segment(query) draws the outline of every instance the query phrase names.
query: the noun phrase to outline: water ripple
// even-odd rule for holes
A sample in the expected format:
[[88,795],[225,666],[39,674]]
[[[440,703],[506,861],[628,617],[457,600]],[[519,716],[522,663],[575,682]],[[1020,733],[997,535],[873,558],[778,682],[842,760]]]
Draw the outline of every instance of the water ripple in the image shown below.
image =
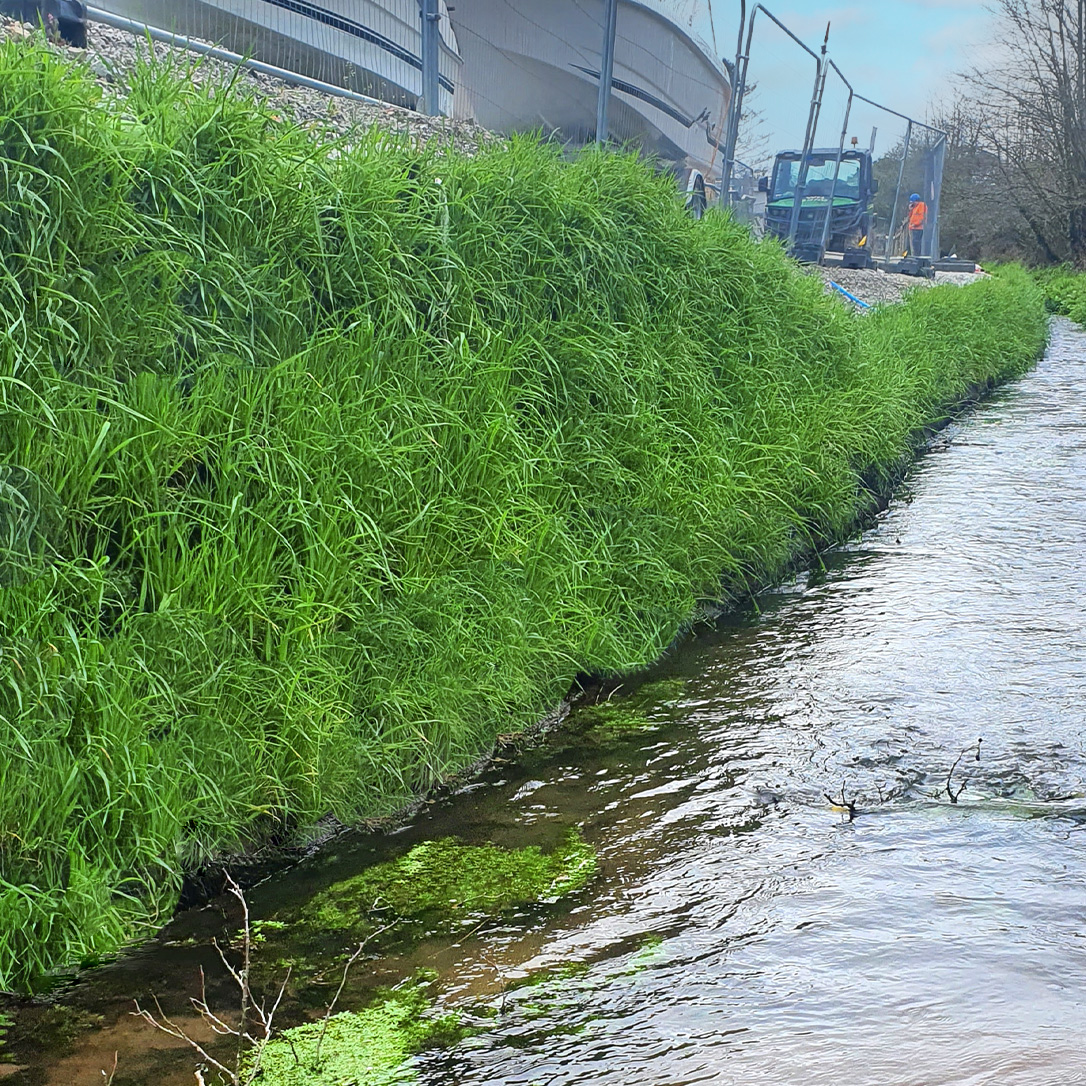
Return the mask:
[[[909,483],[909,494],[817,576],[768,594],[758,615],[688,644],[670,664],[670,677],[685,680],[651,738],[635,737],[587,760],[607,762],[606,810],[571,792],[548,794],[546,770],[533,764],[533,799],[584,823],[602,853],[610,893],[538,936],[531,965],[577,959],[591,964],[582,975],[529,988],[458,1062],[453,1078],[429,1065],[430,1081],[469,1084],[826,1084],[1060,1086],[1086,1082],[1081,1026],[1086,1019],[1086,755],[1083,738],[1086,668],[1086,336],[1063,324],[1039,370],[955,426],[944,455],[922,461]],[[826,802],[843,791],[860,811],[851,823]],[[493,817],[505,799],[496,788],[487,805]],[[513,958],[524,947],[513,938],[504,950]]]

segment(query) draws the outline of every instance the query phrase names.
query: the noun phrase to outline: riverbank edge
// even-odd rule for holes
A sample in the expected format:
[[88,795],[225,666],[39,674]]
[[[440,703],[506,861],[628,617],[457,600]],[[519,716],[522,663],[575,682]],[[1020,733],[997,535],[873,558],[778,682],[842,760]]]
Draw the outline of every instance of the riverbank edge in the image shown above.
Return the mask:
[[[497,764],[541,745],[557,732],[577,707],[635,692],[666,660],[677,645],[728,618],[789,577],[815,567],[825,555],[845,542],[838,537],[801,553],[774,577],[735,585],[718,600],[705,600],[661,656],[637,669],[620,675],[581,675],[561,702],[532,726],[497,738],[491,751],[417,795],[393,813],[351,824],[343,823],[330,816],[311,828],[304,843],[292,846],[264,846],[249,853],[221,857],[215,863],[187,874],[173,918],[186,911],[208,906],[223,894],[229,879],[237,883],[244,892],[310,858],[345,834],[383,834],[395,832],[427,806],[473,783]],[[972,386],[961,399],[945,406],[945,417],[913,433],[909,446],[887,476],[872,471],[862,483],[873,504],[851,525],[851,533],[867,530],[890,505],[913,467],[939,443],[941,433],[1009,383],[992,381]],[[30,1004],[60,1002],[69,986],[78,982],[79,974],[60,972],[52,989],[34,997],[0,992],[0,1011],[15,1014]],[[118,950],[118,959],[147,940],[140,940]]]
[[[872,525],[889,504],[913,465],[929,451],[945,428],[1020,374],[1015,374],[1002,382],[990,377],[986,382],[971,385],[963,396],[937,409],[937,418],[911,434],[907,446],[891,465],[869,465],[857,478],[862,497],[862,513],[841,533],[824,535],[812,545],[796,552],[786,564],[768,575],[721,582],[720,596],[703,600],[661,655],[637,669],[613,675],[582,674],[559,703],[530,727],[498,736],[491,750],[420,793],[392,813],[347,824],[330,815],[310,827],[298,828],[305,841],[297,846],[266,844],[245,853],[221,856],[213,863],[186,873],[174,915],[188,909],[206,905],[221,893],[229,876],[248,889],[276,872],[286,871],[346,833],[389,833],[419,812],[424,806],[471,783],[501,759],[507,759],[544,741],[561,727],[574,706],[612,695],[619,687],[634,687],[660,665],[678,642],[696,633],[697,628],[721,621],[785,578],[817,563],[821,555],[840,545],[848,535]],[[54,974],[55,985],[43,997],[50,1001],[62,996],[68,982],[77,978],[74,972],[62,969]],[[17,1008],[27,997],[5,992],[6,1005]],[[147,940],[141,939],[119,948],[117,956]],[[941,289],[968,294],[968,289],[948,286]],[[1029,368],[1043,355],[1043,345]]]
[[[304,848],[307,856],[335,837],[352,830],[377,833],[391,831],[416,812],[428,801],[471,782],[493,765],[495,758],[514,757],[518,751],[546,741],[547,737],[560,728],[570,710],[583,701],[590,701],[597,696],[611,697],[611,679],[585,676],[585,682],[570,693],[554,711],[531,728],[500,739],[494,751],[411,802],[394,815],[356,826],[330,822],[319,842],[312,842]],[[873,525],[878,515],[890,505],[912,468],[938,445],[943,432],[1016,378],[1006,382],[989,382],[971,387],[964,396],[946,407],[945,418],[912,434],[909,452],[901,455],[889,484],[873,478],[866,487],[876,505],[852,525],[852,531],[862,530]],[[633,684],[630,692],[664,660],[676,643],[697,634],[697,629],[733,614],[761,592],[772,588],[784,578],[816,564],[819,558],[841,544],[841,539],[796,558],[778,578],[736,592],[728,605],[707,602],[705,616],[691,619],[691,625],[679,635],[662,657],[642,668],[613,680],[619,685]],[[0,993],[0,1022],[4,1009],[16,1011],[27,1003],[24,999],[10,1000]],[[245,879],[245,867],[251,858],[237,857],[230,861],[240,866],[226,868]],[[289,869],[300,857],[291,857],[283,851],[277,871]],[[49,1000],[63,999],[65,989],[61,988],[49,995]],[[335,1051],[334,1037],[326,1051]],[[0,1078],[4,1067],[0,1062]]]
[[[344,834],[393,834],[427,806],[473,783],[496,765],[541,745],[558,732],[576,707],[614,698],[620,690],[630,695],[659,669],[678,645],[727,619],[785,580],[821,564],[822,558],[847,541],[839,535],[802,552],[773,576],[724,586],[720,599],[704,599],[661,656],[632,671],[614,675],[580,675],[565,697],[531,727],[497,737],[493,748],[470,764],[419,793],[394,812],[349,825],[329,816],[312,828],[312,836],[296,846],[268,846],[246,854],[225,856],[204,868],[186,874],[175,916],[191,908],[202,908],[223,894],[230,879],[247,891],[273,875],[287,871],[312,857]],[[1016,378],[1001,383],[993,380],[971,386],[961,398],[945,406],[945,417],[913,433],[908,449],[887,472],[873,468],[859,481],[871,504],[851,525],[848,535],[864,531],[876,525],[879,516],[889,508],[914,466],[938,445],[943,432]],[[1043,356],[1043,347],[1034,364]]]
[[35,48],[0,50],[6,116],[33,128],[35,139],[9,144],[7,278],[0,285],[22,337],[8,343],[2,480],[33,514],[18,522],[16,563],[4,571],[0,632],[11,650],[0,710],[7,751],[0,826],[13,831],[0,858],[0,966],[9,983],[109,953],[173,912],[181,873],[260,842],[292,840],[334,812],[357,822],[476,762],[498,737],[528,726],[578,673],[624,673],[661,653],[730,568],[732,585],[774,580],[799,551],[853,523],[862,465],[896,463],[911,428],[980,374],[1014,372],[1040,339],[1023,283],[934,292],[858,323],[782,258],[720,214],[694,224],[669,184],[629,156],[589,153],[573,162],[530,140],[443,159],[378,137],[349,147],[321,146],[256,102],[148,70],[121,112],[80,71]]

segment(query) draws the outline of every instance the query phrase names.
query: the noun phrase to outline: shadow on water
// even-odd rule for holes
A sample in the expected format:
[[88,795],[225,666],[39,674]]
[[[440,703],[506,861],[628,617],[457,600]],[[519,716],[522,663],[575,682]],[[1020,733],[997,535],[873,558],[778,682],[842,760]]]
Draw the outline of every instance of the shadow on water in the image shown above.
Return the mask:
[[[255,916],[288,920],[260,949],[268,977],[302,945],[288,919],[327,886],[435,837],[548,848],[576,826],[598,854],[599,874],[587,889],[563,900],[379,948],[352,974],[340,1006],[361,1006],[371,990],[432,969],[439,1005],[462,1011],[478,1030],[451,1050],[422,1055],[415,1069],[424,1084],[737,1083],[1032,1084],[1086,1083],[1081,1031],[1086,1017],[1086,756],[1083,725],[1086,682],[1086,336],[1062,324],[1039,370],[955,426],[940,454],[927,457],[878,524],[811,573],[762,596],[758,607],[684,643],[640,688],[603,704],[580,706],[560,732],[380,838],[352,835],[249,895]],[[64,1010],[36,1008],[15,1033],[38,1021],[40,1049],[14,1037],[12,1086],[100,1082],[119,1051],[116,1085],[193,1083],[192,1059],[128,1014],[133,997],[158,992],[168,1013],[184,1014],[203,964],[213,1000],[232,1001],[209,938],[237,928],[237,916],[220,903],[181,916],[150,945],[90,975],[64,996]],[[344,939],[310,932],[282,1020],[287,1025],[321,1013],[339,981]]]

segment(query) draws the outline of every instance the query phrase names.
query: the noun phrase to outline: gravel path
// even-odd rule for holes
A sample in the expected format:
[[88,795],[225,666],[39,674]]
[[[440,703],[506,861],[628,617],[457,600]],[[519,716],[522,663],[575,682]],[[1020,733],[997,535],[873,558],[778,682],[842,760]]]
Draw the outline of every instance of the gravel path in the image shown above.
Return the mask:
[[967,285],[983,278],[985,273],[937,272],[934,280],[925,279],[877,270],[860,270],[826,267],[811,268],[811,274],[819,274],[826,284],[827,292],[837,295],[845,304],[852,305],[831,287],[829,283],[834,282],[869,305],[874,305],[900,302],[911,289],[926,289],[941,284]]

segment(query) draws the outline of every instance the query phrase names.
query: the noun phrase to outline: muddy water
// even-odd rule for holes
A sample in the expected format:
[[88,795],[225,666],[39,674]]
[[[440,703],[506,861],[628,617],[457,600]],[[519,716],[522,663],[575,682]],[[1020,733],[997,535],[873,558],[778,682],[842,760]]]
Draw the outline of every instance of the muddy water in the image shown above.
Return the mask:
[[[601,877],[576,899],[369,962],[348,983],[341,1007],[358,1005],[370,985],[394,983],[423,966],[436,970],[438,1002],[475,1020],[480,1032],[450,1051],[421,1057],[416,1068],[424,1084],[810,1084],[1061,1086],[1086,1082],[1086,335],[1063,324],[1038,370],[955,426],[943,446],[920,462],[903,495],[872,530],[811,574],[760,598],[759,608],[686,642],[640,689],[603,707],[582,707],[552,740],[425,811],[390,839],[343,838],[328,852],[250,894],[256,915],[280,915],[317,890],[432,835],[547,846],[576,824],[600,854]],[[69,1041],[11,1055],[25,1067],[10,1083],[99,1083],[119,1051],[116,1085],[193,1083],[190,1057],[127,1015],[132,997],[154,989],[179,1014],[224,920],[217,907],[181,917],[158,943],[86,978],[65,1002],[98,1023]],[[289,1022],[326,1003],[339,975],[304,979],[283,1014]],[[232,998],[211,972],[211,1000]],[[826,796],[855,805],[855,817],[833,809]]]

